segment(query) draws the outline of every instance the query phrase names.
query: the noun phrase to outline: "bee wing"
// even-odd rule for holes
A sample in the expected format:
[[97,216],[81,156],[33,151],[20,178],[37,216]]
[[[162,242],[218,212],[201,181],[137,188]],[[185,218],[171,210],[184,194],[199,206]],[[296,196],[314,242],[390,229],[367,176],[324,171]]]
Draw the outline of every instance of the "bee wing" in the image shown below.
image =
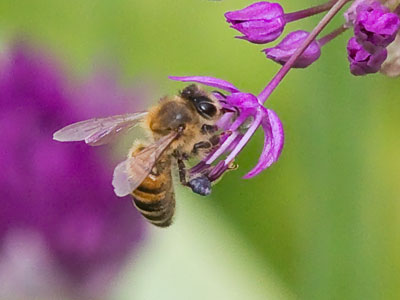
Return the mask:
[[147,114],[147,112],[139,112],[137,113],[119,115],[103,118],[95,118],[71,124],[61,129],[54,133],[53,138],[55,140],[63,142],[72,141],[80,141],[84,140],[86,144],[93,146],[103,145],[110,142],[116,136],[126,132],[128,130],[141,122]]
[[114,191],[117,196],[122,197],[131,193],[140,185],[149,174],[159,158],[164,151],[178,135],[175,131],[163,137],[152,144],[146,147],[133,156],[122,162],[115,167],[112,183],[114,187]]

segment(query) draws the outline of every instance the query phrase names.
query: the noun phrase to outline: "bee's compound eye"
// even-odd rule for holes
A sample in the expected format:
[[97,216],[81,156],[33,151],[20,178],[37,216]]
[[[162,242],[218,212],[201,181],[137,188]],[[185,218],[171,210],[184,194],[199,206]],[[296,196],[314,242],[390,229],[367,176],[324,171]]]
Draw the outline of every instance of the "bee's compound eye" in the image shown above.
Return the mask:
[[213,117],[216,113],[217,112],[216,108],[212,103],[206,102],[201,102],[197,105],[200,115],[201,113],[204,117],[209,118]]

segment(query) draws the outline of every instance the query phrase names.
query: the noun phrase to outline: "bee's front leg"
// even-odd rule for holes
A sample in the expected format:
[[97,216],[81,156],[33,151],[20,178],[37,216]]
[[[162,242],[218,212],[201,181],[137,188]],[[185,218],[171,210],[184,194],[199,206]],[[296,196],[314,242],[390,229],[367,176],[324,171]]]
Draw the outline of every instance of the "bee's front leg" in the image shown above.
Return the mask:
[[195,144],[194,145],[192,151],[193,154],[197,154],[200,149],[208,149],[212,147],[212,144],[208,141],[203,141],[199,142]]
[[214,125],[203,124],[201,128],[201,133],[204,134],[212,134],[216,132],[217,130],[218,132],[218,126]]

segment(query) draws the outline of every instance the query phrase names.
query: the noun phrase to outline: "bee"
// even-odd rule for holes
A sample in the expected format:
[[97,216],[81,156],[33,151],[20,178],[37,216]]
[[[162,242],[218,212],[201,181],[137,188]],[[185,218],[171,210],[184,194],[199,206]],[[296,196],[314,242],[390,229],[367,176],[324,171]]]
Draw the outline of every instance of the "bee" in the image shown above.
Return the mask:
[[112,182],[116,195],[121,197],[129,194],[133,195],[133,203],[141,214],[151,223],[160,227],[166,227],[171,224],[175,210],[175,200],[172,176],[172,169],[177,166],[180,181],[183,185],[188,186],[196,193],[202,195],[208,195],[211,191],[211,182],[204,174],[188,180],[186,172],[185,161],[190,158],[203,156],[219,143],[216,122],[222,114],[221,106],[211,93],[204,90],[196,84],[192,84],[181,91],[178,95],[162,98],[157,105],[144,112],[113,116],[104,118],[96,118],[72,124],[61,129],[53,134],[56,141],[85,141],[88,145],[96,146],[108,143],[116,136],[126,132],[133,127],[139,125],[147,131],[149,136],[148,140],[135,142],[129,151],[128,158],[116,166]]

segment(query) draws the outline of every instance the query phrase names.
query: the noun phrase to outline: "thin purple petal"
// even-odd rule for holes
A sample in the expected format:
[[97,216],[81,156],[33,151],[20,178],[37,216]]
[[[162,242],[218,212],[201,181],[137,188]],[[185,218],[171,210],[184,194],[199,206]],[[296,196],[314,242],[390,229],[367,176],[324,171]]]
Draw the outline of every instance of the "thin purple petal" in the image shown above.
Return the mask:
[[261,124],[264,131],[264,145],[262,153],[259,160],[257,164],[250,172],[246,174],[243,178],[248,179],[254,177],[262,171],[267,168],[278,159],[280,155],[283,148],[284,140],[284,133],[282,124],[279,118],[275,112],[267,108],[268,116],[268,120],[264,120]]
[[216,165],[208,175],[208,176],[211,181],[215,181],[217,179],[229,168],[228,165],[225,165],[224,161],[219,161]]
[[212,77],[204,76],[169,76],[168,78],[172,80],[180,81],[185,82],[195,82],[206,85],[214,87],[228,91],[232,93],[239,92],[239,89],[237,88],[232,84],[224,80]]
[[255,117],[254,121],[253,122],[249,128],[243,136],[243,138],[238,142],[236,146],[224,161],[225,161],[225,165],[229,165],[235,158],[240,152],[248,142],[255,132],[259,126],[262,121],[262,114],[260,111]]
[[220,129],[227,130],[232,122],[232,119],[235,115],[235,113],[231,112],[227,112],[218,120],[216,124]]
[[272,131],[273,146],[272,153],[274,160],[274,162],[277,161],[281,154],[284,144],[284,131],[282,123],[278,116],[273,110],[267,108],[270,124]]
[[240,132],[234,131],[221,145],[210,157],[207,157],[206,164],[210,164],[214,162],[217,158],[225,152],[236,139]]

